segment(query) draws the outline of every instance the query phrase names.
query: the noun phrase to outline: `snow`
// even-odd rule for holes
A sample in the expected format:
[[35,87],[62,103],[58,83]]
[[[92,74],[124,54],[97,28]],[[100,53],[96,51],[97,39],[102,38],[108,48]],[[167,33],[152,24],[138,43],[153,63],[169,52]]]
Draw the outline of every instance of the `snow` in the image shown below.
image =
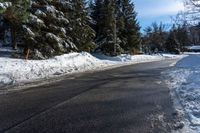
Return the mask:
[[24,25],[23,27],[26,33],[27,34],[33,37],[34,35],[35,37],[35,34],[31,29]]
[[46,11],[49,13],[54,13],[58,12],[54,6],[49,6],[51,5],[47,6],[46,7]]
[[14,59],[7,57],[0,57],[0,86],[13,85],[20,83],[31,82],[36,81],[42,79],[46,79],[57,76],[88,71],[93,71],[111,68],[129,64],[139,63],[144,62],[157,61],[172,58],[179,58],[182,56],[164,55],[137,55],[133,56],[129,55],[122,55],[115,57],[110,57],[99,54],[92,55],[86,52],[81,52],[83,53],[72,53],[59,56],[46,60],[32,60]]
[[60,42],[62,39],[58,37],[52,33],[48,33],[47,32],[46,37],[52,40],[55,40],[56,42]]
[[36,16],[39,16],[46,17],[46,14],[42,11],[38,9],[37,10],[35,13]]
[[192,46],[188,49],[193,50],[199,50],[200,49],[200,45],[194,45],[196,46]]
[[194,53],[196,54],[191,54],[187,57],[177,63],[175,68],[174,69],[167,72],[168,75],[170,79],[171,80],[167,81],[167,82],[171,90],[172,97],[173,97],[177,104],[175,105],[177,109],[184,113],[185,119],[185,128],[180,132],[189,133],[199,133],[200,131],[200,53]]
[[139,63],[146,62],[155,61],[163,59],[172,58],[178,58],[183,56],[172,55],[170,54],[165,54],[149,55],[133,55],[135,56],[124,54],[114,57],[107,56],[99,54],[94,54],[94,56],[102,60],[113,61],[118,64],[119,62],[128,63]]
[[0,9],[5,9],[13,5],[12,4],[11,2],[2,2],[4,3],[0,2]]
[[39,19],[36,15],[30,14],[30,23],[36,24],[44,27],[45,24],[43,20]]

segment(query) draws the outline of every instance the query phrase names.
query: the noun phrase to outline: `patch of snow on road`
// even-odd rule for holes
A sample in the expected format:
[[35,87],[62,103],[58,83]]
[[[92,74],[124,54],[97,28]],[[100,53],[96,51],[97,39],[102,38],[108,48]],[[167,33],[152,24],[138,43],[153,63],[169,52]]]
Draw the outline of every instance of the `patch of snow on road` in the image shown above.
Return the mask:
[[169,86],[170,87],[172,92],[174,92],[178,101],[182,107],[182,111],[185,113],[186,121],[186,126],[190,129],[186,129],[181,132],[194,133],[199,133],[200,131],[200,54],[191,54],[191,55],[182,60],[176,64],[176,68],[167,72],[170,77],[171,80],[168,82]]
[[[115,57],[110,57],[98,54],[99,55],[92,55],[88,53],[84,52],[80,53],[72,53],[59,56],[46,60],[32,60],[14,59],[7,57],[0,57],[0,86],[11,85],[19,83],[28,82],[32,82],[41,79],[47,79],[53,77],[62,75],[87,71],[101,70],[103,69],[115,67],[125,65],[132,63],[132,64],[137,63],[155,61],[162,60],[167,58],[168,59],[169,57],[162,55],[137,55],[133,56],[129,55],[122,55]],[[180,56],[175,56],[178,57]]]

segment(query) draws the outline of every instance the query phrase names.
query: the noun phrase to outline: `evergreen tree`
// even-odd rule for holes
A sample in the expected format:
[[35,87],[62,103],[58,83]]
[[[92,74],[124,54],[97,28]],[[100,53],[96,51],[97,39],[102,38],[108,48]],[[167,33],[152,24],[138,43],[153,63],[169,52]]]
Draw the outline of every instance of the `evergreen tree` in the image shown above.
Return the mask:
[[73,42],[73,40],[70,34],[72,31],[69,14],[71,13],[73,9],[71,1],[67,0],[63,1],[37,0],[33,0],[35,1],[32,1],[30,18],[28,22],[24,25],[25,33],[25,44],[29,44],[24,46],[26,50],[23,53],[28,54],[30,50],[30,57],[33,58],[38,59],[43,59],[58,55],[72,51],[76,51],[77,49],[76,45]]
[[132,53],[134,48],[138,49],[139,48],[140,40],[140,28],[139,23],[138,23],[136,18],[137,14],[135,11],[134,7],[134,3],[129,0],[121,0],[122,12],[123,14],[125,27],[122,33],[122,38],[125,38],[126,42],[125,48],[123,49],[128,50]]
[[179,42],[180,46],[179,47],[180,51],[183,51],[184,48],[183,47],[188,45],[189,43],[190,45],[190,41],[187,29],[186,28],[186,24],[184,24],[181,26],[179,25],[176,31],[177,31],[176,34],[177,41]]
[[95,31],[90,27],[91,19],[88,14],[87,9],[86,11],[84,0],[75,0],[74,2],[73,0],[74,11],[73,9],[70,15],[70,22],[71,20],[73,30],[72,31],[72,37],[74,41],[74,42],[77,46],[80,51],[86,51],[91,52],[95,47],[95,42],[94,44],[93,40],[95,36]]
[[7,9],[3,11],[3,16],[9,24],[11,29],[12,43],[12,45],[13,49],[17,49],[17,45],[16,41],[17,35],[17,29],[18,31],[21,27],[22,23],[26,21],[28,19],[29,13],[28,8],[29,10],[30,4],[30,0],[14,0],[16,1],[10,0],[1,0],[4,2],[12,2],[11,6],[7,7]]
[[92,16],[96,23],[95,27],[94,27],[97,33],[96,39],[96,43],[97,43],[103,53],[111,55],[115,55],[120,52],[121,49],[120,49],[118,41],[116,25],[116,5],[114,0],[108,0],[100,1],[102,0],[97,0],[94,7],[94,12]]
[[93,19],[97,22],[93,26],[93,27],[97,34],[96,39],[97,44],[98,44],[103,52],[107,54],[108,53],[112,55],[115,55],[122,52],[122,49],[129,52],[133,53],[132,50],[139,47],[140,39],[140,31],[139,33],[140,28],[136,18],[136,13],[134,9],[134,4],[129,0],[110,0],[112,1],[104,0],[96,0],[94,6],[92,6],[93,10],[91,11],[93,11],[91,15]]
[[103,0],[95,0],[94,3],[91,1],[89,6],[90,6],[91,13],[90,15],[95,22],[91,24],[92,28],[96,31],[96,36],[99,36],[99,34],[101,27],[101,23],[103,16],[102,7],[103,9]]
[[179,52],[179,44],[176,38],[176,31],[174,27],[173,27],[171,31],[170,30],[169,35],[166,41],[165,46],[167,51],[171,53],[178,54],[179,54],[180,50]]

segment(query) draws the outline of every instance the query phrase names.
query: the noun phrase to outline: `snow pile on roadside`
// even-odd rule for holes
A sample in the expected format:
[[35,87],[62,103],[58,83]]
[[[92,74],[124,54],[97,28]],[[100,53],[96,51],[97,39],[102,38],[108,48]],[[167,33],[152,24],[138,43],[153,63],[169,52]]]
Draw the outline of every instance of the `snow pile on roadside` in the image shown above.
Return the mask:
[[160,55],[133,55],[135,56],[123,54],[115,57],[112,57],[99,54],[94,54],[94,56],[100,59],[100,60],[109,61],[117,63],[121,62],[122,63],[133,63],[131,62],[138,63],[152,61],[156,61],[158,60],[165,59],[165,57]]
[[7,85],[11,85],[22,82],[31,82],[40,79],[48,78],[61,75],[67,74],[87,71],[92,70],[99,70],[104,69],[108,67],[114,67],[132,63],[137,63],[155,61],[166,59],[167,57],[159,55],[138,55],[134,56],[128,55],[122,55],[115,57],[109,57],[101,55],[95,55],[98,57],[95,57],[88,53],[84,52],[80,53],[74,53],[66,54],[61,56],[57,56],[51,59],[45,60],[31,60],[13,59],[6,57],[0,57],[0,86]]
[[148,62],[157,61],[165,59],[171,59],[182,58],[186,56],[184,55],[177,55],[167,54],[163,54],[147,55],[133,55],[135,56],[131,55],[124,54],[114,57],[112,57],[100,54],[95,54],[93,55],[101,60],[110,61],[117,63],[121,62],[122,63],[137,63]]
[[0,85],[11,84],[13,84],[17,82],[32,81],[37,79],[46,78],[67,73],[79,72],[88,70],[95,69],[95,67],[104,67],[106,64],[87,53],[70,53],[72,54],[61,55],[63,56],[58,56],[48,60],[40,60],[42,61],[36,60],[26,60],[18,59],[4,58],[0,58]]
[[183,132],[193,133],[199,133],[200,131],[200,55],[191,55],[182,61],[178,63],[177,64],[175,69],[168,72],[167,72],[170,77],[171,81],[168,81],[168,84],[171,89],[172,93],[174,93],[180,105],[178,106],[181,106],[186,118],[186,126],[188,126],[188,130]]

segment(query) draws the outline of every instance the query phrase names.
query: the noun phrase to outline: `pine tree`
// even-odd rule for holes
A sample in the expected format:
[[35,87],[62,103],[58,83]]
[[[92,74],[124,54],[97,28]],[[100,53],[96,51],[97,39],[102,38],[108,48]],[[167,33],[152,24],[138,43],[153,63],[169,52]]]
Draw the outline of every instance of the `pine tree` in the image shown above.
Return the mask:
[[[17,32],[21,27],[22,23],[23,23],[28,19],[29,13],[28,8],[29,10],[30,4],[30,0],[14,0],[16,1],[10,0],[9,2],[12,2],[11,6],[7,7],[7,9],[3,11],[3,15],[4,19],[6,19],[7,23],[8,21],[11,29],[12,43],[12,45],[13,49],[17,49],[17,44],[16,40],[17,36]],[[7,2],[9,1],[7,0],[2,0],[3,2]]]
[[137,17],[136,19],[137,14],[134,8],[134,3],[129,0],[123,0],[121,1],[123,17],[124,17],[125,28],[122,34],[123,35],[122,37],[126,39],[126,43],[125,48],[126,46],[125,50],[129,50],[130,53],[132,53],[134,48],[137,49],[139,48],[140,40],[140,27],[138,22],[137,21]]
[[93,10],[91,17],[95,20],[96,24],[93,27],[97,33],[97,35],[96,39],[101,49],[104,53],[108,53],[112,55],[116,55],[118,53],[122,52],[122,49],[126,50],[124,51],[132,52],[133,49],[139,47],[140,39],[140,28],[136,18],[136,13],[134,9],[134,4],[129,0],[110,0],[112,1],[104,0],[96,0],[92,12]]
[[165,46],[166,50],[171,53],[178,54],[179,54],[179,49],[178,51],[179,45],[179,44],[176,38],[176,30],[174,26],[169,33],[169,35],[166,41]]
[[93,27],[95,30],[97,34],[96,35],[96,42],[99,47],[104,54],[111,55],[115,55],[120,53],[121,51],[121,49],[119,45],[119,39],[117,35],[117,22],[116,5],[115,0],[96,0],[95,3],[93,11],[91,17],[95,20],[96,24]]
[[74,41],[75,45],[76,44],[80,51],[84,51],[91,52],[95,47],[95,42],[94,44],[93,40],[95,36],[95,31],[90,27],[91,19],[88,14],[87,9],[86,11],[84,0],[77,0],[73,2],[74,10],[73,9],[70,15],[70,22],[71,20],[73,30],[72,31],[72,37]]
[[24,36],[23,40],[24,46],[24,53],[26,56],[26,58],[28,58],[30,52],[30,58],[39,59],[43,59],[58,55],[72,51],[76,51],[77,49],[71,38],[69,34],[71,31],[69,24],[69,19],[68,14],[71,9],[71,5],[69,1],[57,1],[41,0],[32,0],[31,5],[29,18],[27,22],[28,23],[22,24],[23,28]]
[[94,21],[95,22],[91,24],[92,28],[95,30],[96,34],[96,36],[99,36],[101,27],[101,23],[103,15],[102,12],[103,14],[102,10],[103,6],[103,0],[95,0],[94,5],[91,1],[90,3],[90,7],[91,13],[90,15]]
[[185,45],[186,47],[189,43],[190,45],[190,40],[188,34],[187,27],[186,29],[186,24],[182,24],[184,25],[179,25],[177,29],[176,36],[177,39],[180,45],[179,47],[180,51],[182,51]]

